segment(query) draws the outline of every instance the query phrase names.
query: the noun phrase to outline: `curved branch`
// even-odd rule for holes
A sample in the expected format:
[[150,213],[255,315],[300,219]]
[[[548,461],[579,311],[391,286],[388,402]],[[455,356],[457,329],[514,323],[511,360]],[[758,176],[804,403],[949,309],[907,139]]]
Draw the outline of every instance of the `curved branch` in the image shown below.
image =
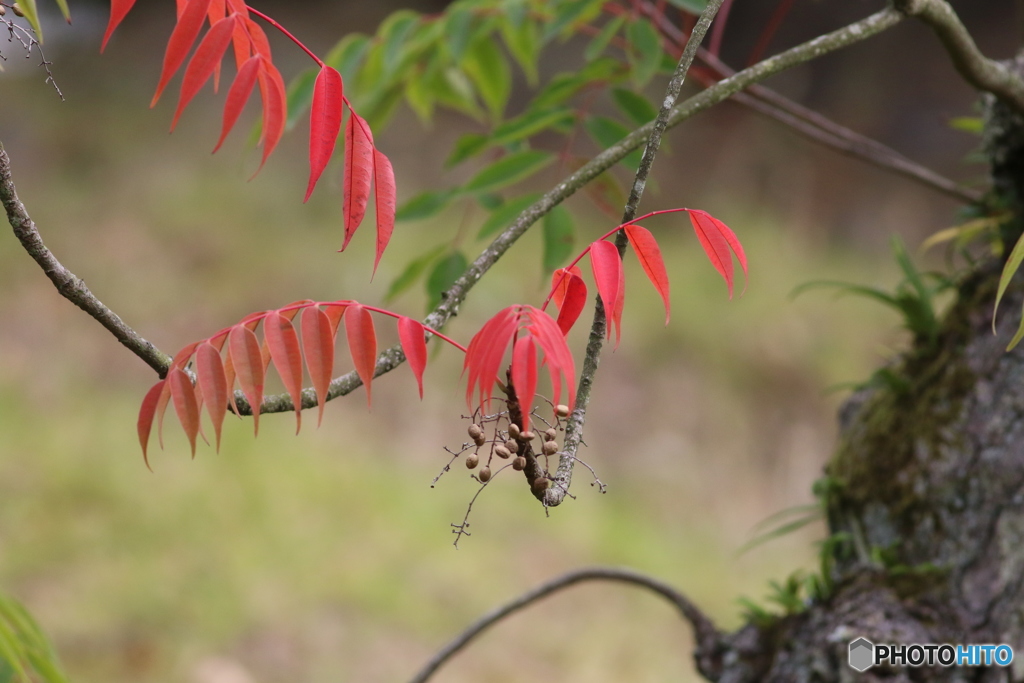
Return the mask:
[[[653,122],[637,129],[599,154],[563,180],[527,209],[489,245],[447,291],[444,301],[422,322],[438,330],[457,312],[459,306],[473,286],[534,223],[599,175],[646,142],[653,127]],[[751,85],[778,73],[831,52],[857,43],[895,26],[903,17],[898,11],[887,8],[845,27],[802,44],[741,71],[677,105],[672,111],[666,127],[670,128],[728,98]],[[354,370],[331,381],[328,400],[350,393],[362,384]],[[375,377],[385,373],[405,361],[401,349],[398,344],[381,353],[376,366]],[[294,411],[290,396],[285,394],[264,397],[260,413]],[[317,406],[315,393],[311,388],[302,391],[302,408]],[[241,392],[235,392],[240,414],[251,414],[251,409]]]
[[[457,312],[459,306],[473,286],[534,223],[592,180],[646,142],[653,128],[653,122],[634,131],[565,178],[535,203],[529,207],[489,245],[447,291],[445,299],[422,322],[438,330]],[[0,190],[8,218],[26,249],[51,278],[60,293],[96,319],[130,350],[163,376],[170,362],[169,357],[129,327],[89,291],[82,282],[59,263],[42,243],[35,227],[17,196],[10,178],[9,162],[5,153],[0,159]],[[667,128],[671,128],[753,84],[782,71],[870,37],[897,24],[903,16],[894,10],[886,9],[839,30],[810,41],[737,73],[676,106],[668,120]],[[329,387],[328,401],[350,393],[363,384],[354,371],[333,379]],[[375,377],[388,372],[405,361],[400,345],[382,351],[376,364]],[[261,413],[287,412],[295,409],[288,394],[266,395],[260,407]],[[314,389],[307,388],[302,391],[302,408],[312,408],[318,404]],[[240,391],[234,395],[241,415],[251,414],[251,407]]]
[[490,626],[534,603],[560,590],[585,581],[598,580],[617,581],[647,589],[664,598],[674,605],[694,629],[697,648],[695,653],[700,669],[706,670],[702,660],[714,657],[720,646],[721,635],[711,620],[685,596],[667,584],[630,569],[597,567],[573,571],[551,580],[526,593],[512,601],[491,611],[470,626],[434,656],[411,681],[411,683],[425,683],[446,662]]
[[[742,90],[752,84],[778,72],[866,38],[893,26],[900,21],[900,14],[891,9],[886,9],[858,22],[800,45],[737,73],[687,100],[673,109],[667,121],[670,127]],[[552,486],[543,493],[543,501],[546,506],[556,506],[563,501],[568,492],[576,456],[582,437],[582,423],[605,331],[602,305],[599,298],[577,393],[577,402],[566,429],[566,434],[557,469],[552,481]]]
[[12,176],[9,157],[0,141],[0,198],[14,233],[24,248],[43,270],[61,295],[73,303],[95,319],[116,337],[121,343],[138,356],[163,377],[172,359],[150,342],[144,339],[98,299],[89,289],[84,282],[61,264],[45,245],[34,222],[18,197]]
[[1024,82],[1010,71],[1006,66],[983,55],[951,6],[944,0],[894,0],[894,5],[900,13],[918,18],[927,24],[934,30],[949,54],[957,70],[966,81],[978,89],[989,92],[1006,102],[1024,114]]

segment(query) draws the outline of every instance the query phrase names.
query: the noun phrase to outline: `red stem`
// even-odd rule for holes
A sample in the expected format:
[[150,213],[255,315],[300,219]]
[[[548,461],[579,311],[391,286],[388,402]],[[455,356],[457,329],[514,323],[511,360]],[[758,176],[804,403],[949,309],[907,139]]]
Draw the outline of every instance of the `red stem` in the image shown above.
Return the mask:
[[299,47],[321,67],[324,67],[324,62],[298,39],[290,32],[275,20],[269,16],[247,5],[248,11],[267,22],[282,33]]
[[567,266],[563,268],[563,275],[553,286],[542,306],[540,310],[545,310],[552,298],[554,293],[562,283],[566,277],[566,273],[581,260],[590,250],[593,243],[598,241],[605,240],[627,226],[632,225],[651,217],[664,214],[691,211],[686,207],[653,211],[621,224],[600,237],[589,245]]

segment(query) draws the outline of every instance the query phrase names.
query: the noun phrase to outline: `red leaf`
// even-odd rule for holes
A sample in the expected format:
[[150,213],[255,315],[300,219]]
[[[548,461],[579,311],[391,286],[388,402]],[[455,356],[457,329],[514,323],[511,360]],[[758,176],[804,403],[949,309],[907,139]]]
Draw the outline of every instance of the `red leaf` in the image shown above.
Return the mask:
[[343,85],[340,73],[332,67],[324,65],[316,79],[312,98],[310,124],[310,175],[306,195],[304,201],[308,201],[318,180],[333,154],[342,123],[343,103]]
[[670,288],[667,273],[659,247],[653,235],[645,228],[636,224],[625,226],[626,234],[646,274],[662,298],[666,312],[665,324],[668,325],[670,314]]
[[747,273],[747,261],[740,242],[733,232],[723,223],[701,210],[688,210],[695,232],[711,263],[726,281],[731,299],[733,290],[733,266],[730,248],[735,252],[743,270],[746,279]]
[[235,11],[246,15],[246,27],[248,35],[255,53],[264,57],[268,62],[272,62],[272,58],[269,41],[265,33],[258,23],[247,16],[247,9],[243,10],[236,9],[237,4],[244,7],[244,3],[235,2],[231,2],[232,7]]
[[236,18],[232,15],[219,21],[211,28],[197,48],[184,73],[178,105],[172,120],[171,130],[173,131],[181,114],[192,98],[196,95],[212,74],[215,68],[220,62],[230,42]]
[[168,42],[163,63],[162,71],[155,94],[151,102],[150,108],[155,106],[167,84],[184,62],[202,27],[208,12],[210,0],[189,0],[178,20]]
[[240,323],[232,327],[229,337],[229,354],[240,386],[251,407],[254,420],[254,431],[257,435],[260,409],[262,401],[265,374],[263,360],[259,342],[255,333]]
[[176,414],[189,440],[193,457],[196,449],[196,437],[198,432],[199,422],[198,408],[192,382],[186,373],[181,368],[174,368],[169,371],[168,378]]
[[214,153],[218,150],[237,121],[255,85],[261,60],[258,56],[247,59],[238,72],[230,88],[226,97],[221,135],[213,151]]
[[252,52],[250,48],[251,43],[245,23],[237,21],[232,37],[233,50],[236,63],[236,68],[240,69],[244,63],[248,60]]
[[622,263],[616,246],[612,243],[605,240],[598,240],[590,246],[590,255],[592,268],[599,293],[603,302],[605,311],[610,324],[607,331],[609,338],[619,295],[619,285],[621,278]]
[[317,306],[312,306],[303,310],[301,321],[302,341],[306,365],[316,393],[318,402],[318,425],[321,423],[333,371],[334,355],[334,331],[329,316]]
[[512,380],[516,396],[519,402],[522,416],[522,430],[529,430],[529,414],[532,410],[533,400],[536,392],[537,376],[537,362],[535,346],[533,337],[528,331],[516,341],[513,350],[511,368]]
[[253,177],[258,174],[283,135],[286,121],[286,91],[283,79],[279,71],[269,62],[267,58],[263,58],[258,78],[263,104],[263,118],[262,135],[263,153],[259,167]]
[[105,49],[107,43],[113,32],[132,8],[136,0],[111,0],[111,8],[109,20],[103,39],[101,46],[101,54]]
[[394,229],[396,209],[396,190],[394,174],[391,162],[384,154],[374,148],[374,178],[376,206],[377,240],[374,267],[374,273],[389,242]]
[[216,446],[218,453],[221,440],[221,433],[223,421],[226,413],[229,397],[228,379],[220,353],[214,346],[208,342],[200,345],[196,351],[196,365],[197,385],[206,399],[206,408],[214,427]]
[[[226,9],[225,0],[211,0],[210,6],[208,12],[208,20],[211,27],[218,21],[224,18],[227,14]],[[221,64],[219,61],[215,68],[213,76],[214,78],[214,92],[219,92],[219,86],[221,70]]]
[[565,378],[568,390],[569,404],[575,404],[575,376],[574,361],[564,335],[558,325],[547,313],[533,307],[526,307],[532,323],[529,329],[536,339],[544,352],[546,362],[548,366],[553,389],[554,403],[558,403],[561,396],[561,377]]
[[297,434],[301,427],[302,393],[302,356],[298,336],[290,320],[279,312],[272,312],[264,321],[264,334],[272,359],[286,389],[292,399],[295,408],[297,424]]
[[330,322],[332,336],[336,337],[339,325],[350,303],[340,304],[328,305],[326,313]]
[[143,452],[145,465],[151,470],[148,460],[147,448],[152,426],[156,413],[160,397],[163,392],[165,381],[161,380],[151,387],[145,396],[141,405],[137,425],[137,430],[139,439]]
[[470,409],[474,409],[473,400],[474,390],[479,387],[479,406],[485,409],[489,408],[493,386],[497,380],[497,373],[506,350],[516,331],[519,317],[519,306],[511,306],[499,312],[486,323],[473,338],[468,346],[464,362],[464,372],[468,370],[466,401]]
[[373,171],[373,138],[368,136],[369,128],[365,121],[350,109],[350,114],[346,127],[345,144],[343,194],[344,236],[342,251],[346,248],[351,238],[364,217],[370,194]]
[[427,361],[427,354],[425,332],[422,324],[410,318],[403,316],[398,320],[398,330],[402,349],[417,380],[420,398],[423,399],[423,375]]
[[621,262],[618,271],[618,287],[616,291],[616,298],[614,308],[610,316],[610,323],[614,326],[616,336],[615,349],[618,348],[621,338],[621,323],[624,306],[625,286],[625,274]]
[[559,308],[558,325],[564,335],[567,335],[579,317],[586,305],[587,289],[586,285],[579,273],[578,267],[573,266],[572,270],[558,269],[553,275],[554,290],[552,299]]
[[371,384],[374,374],[376,363],[376,339],[373,321],[370,312],[361,305],[353,304],[345,317],[346,332],[351,355],[357,372],[367,390],[368,404],[372,404],[371,399]]

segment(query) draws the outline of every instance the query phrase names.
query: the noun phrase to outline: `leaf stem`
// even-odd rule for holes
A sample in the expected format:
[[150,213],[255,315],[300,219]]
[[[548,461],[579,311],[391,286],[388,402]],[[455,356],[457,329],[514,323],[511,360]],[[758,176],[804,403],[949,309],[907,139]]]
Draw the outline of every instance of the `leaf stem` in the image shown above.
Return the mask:
[[300,48],[322,68],[325,65],[323,61],[295,36],[278,22],[271,17],[247,5],[249,12],[264,20],[283,34]]

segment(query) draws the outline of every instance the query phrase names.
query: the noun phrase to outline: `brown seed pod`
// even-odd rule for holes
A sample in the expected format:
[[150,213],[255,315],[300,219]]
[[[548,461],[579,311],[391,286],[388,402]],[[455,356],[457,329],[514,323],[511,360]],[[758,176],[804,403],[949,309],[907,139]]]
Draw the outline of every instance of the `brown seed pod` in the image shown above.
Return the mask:
[[560,418],[567,418],[570,413],[570,410],[568,406],[563,404],[556,405],[555,411],[556,415]]
[[0,17],[4,16],[6,13],[6,7],[2,5],[0,5]]
[[550,484],[550,480],[545,477],[539,477],[532,482],[531,487],[535,492],[540,492],[544,491],[549,488]]
[[501,445],[495,447],[494,454],[503,459],[507,459],[511,457],[511,453],[508,449]]
[[465,462],[468,469],[474,469],[479,463],[479,456],[475,453],[470,453],[467,457]]
[[18,3],[14,3],[11,8],[15,15],[19,17],[23,17],[25,16],[21,8]]
[[511,440],[506,441],[504,445],[509,451],[512,454],[517,454],[519,451],[519,445],[517,441],[509,439]]
[[513,469],[517,471],[521,471],[525,468],[526,464],[526,457],[520,456],[513,460],[512,465]]
[[467,431],[470,438],[475,441],[480,438],[483,434],[482,428],[478,425],[474,423],[469,426]]
[[544,433],[544,441],[555,441],[558,434],[557,430],[553,428],[548,428]]
[[558,452],[559,448],[557,443],[554,441],[546,441],[543,445],[542,450],[543,454],[548,456],[553,455]]
[[531,441],[536,438],[536,434],[532,431],[525,431],[520,434],[518,438],[523,441]]
[[518,425],[513,423],[509,425],[508,432],[510,439],[518,439],[521,431]]
[[477,447],[481,447],[486,443],[486,439],[484,435],[480,434],[479,436],[474,439],[474,442]]
[[483,466],[480,470],[477,475],[477,476],[481,482],[486,483],[491,477],[491,469],[487,466]]

